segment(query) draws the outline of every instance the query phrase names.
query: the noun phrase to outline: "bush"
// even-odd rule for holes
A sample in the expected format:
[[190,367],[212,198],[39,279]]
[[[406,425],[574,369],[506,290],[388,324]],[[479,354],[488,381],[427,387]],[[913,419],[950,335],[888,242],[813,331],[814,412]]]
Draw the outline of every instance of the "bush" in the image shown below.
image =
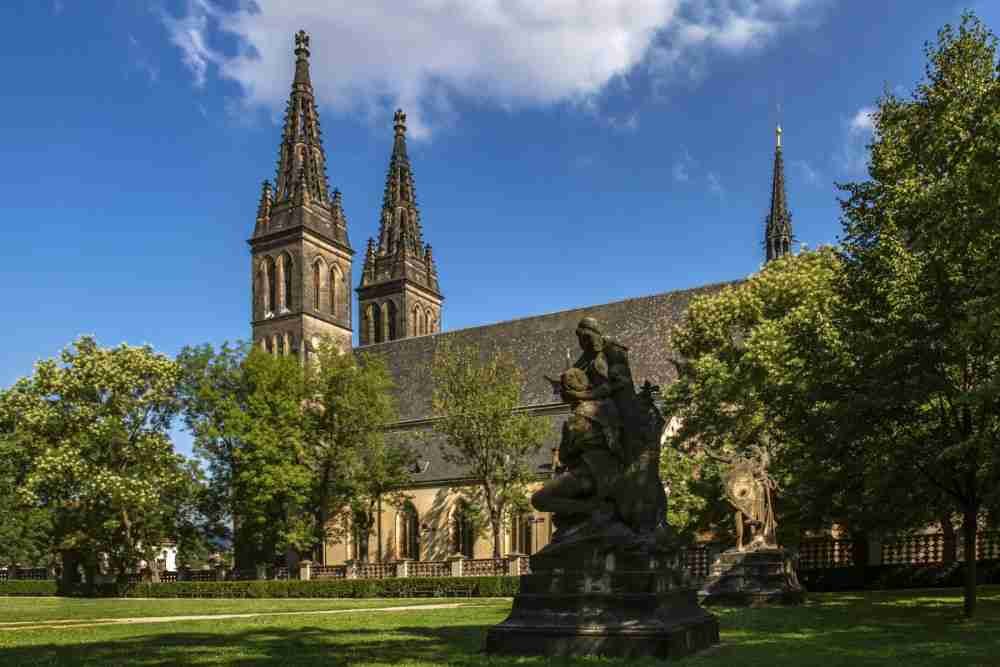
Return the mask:
[[[382,579],[346,579],[304,581],[294,580],[140,583],[133,584],[119,594],[124,597],[172,598],[177,597],[263,598],[388,598],[422,596],[439,597],[454,595],[469,595],[475,597],[509,597],[516,594],[519,581],[517,577],[498,576],[493,577],[392,578]],[[94,594],[107,594],[102,589]]]
[[[924,565],[898,564],[859,567],[845,567],[803,571],[798,571],[798,578],[807,590],[815,592],[835,592],[839,591],[950,587],[961,587],[964,583],[964,563],[957,562],[946,565],[941,563]],[[988,560],[977,563],[977,584],[1000,584],[1000,560]]]
[[0,596],[52,596],[57,594],[57,583],[53,580],[9,580],[4,582],[0,583]]

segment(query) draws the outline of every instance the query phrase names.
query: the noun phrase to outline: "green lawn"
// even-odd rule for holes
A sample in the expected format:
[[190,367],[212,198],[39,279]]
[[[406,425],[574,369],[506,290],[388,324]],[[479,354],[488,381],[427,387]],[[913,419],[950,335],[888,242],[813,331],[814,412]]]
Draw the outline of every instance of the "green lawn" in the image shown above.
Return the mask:
[[[296,603],[318,609],[353,607],[359,611],[340,615],[275,616],[244,619],[21,630],[0,629],[0,665],[172,665],[176,664],[307,665],[458,665],[627,664],[609,660],[546,661],[542,659],[490,660],[478,653],[487,627],[505,618],[509,600],[422,600],[422,602],[461,602],[470,606],[454,609],[383,612],[366,611],[360,607],[400,605],[412,600],[300,600],[180,601],[146,600],[58,601],[66,604],[84,602],[94,605],[79,613],[107,619],[122,604],[135,604],[141,615],[162,616],[164,602],[177,602],[176,613],[205,613],[206,609],[233,611],[290,610]],[[800,608],[717,609],[722,627],[722,647],[678,663],[687,666],[785,667],[891,665],[956,667],[970,665],[1000,665],[1000,587],[982,588],[979,617],[973,622],[960,621],[961,601],[958,591],[812,595],[808,604]],[[0,599],[0,606],[7,621],[29,620],[30,603],[22,618],[9,611],[8,599]]]
[[362,608],[443,603],[466,600],[453,598],[363,599],[163,599],[103,599],[40,597],[30,598],[0,597],[0,625],[21,622],[67,620],[81,622],[91,619],[107,619],[193,615],[276,612]]

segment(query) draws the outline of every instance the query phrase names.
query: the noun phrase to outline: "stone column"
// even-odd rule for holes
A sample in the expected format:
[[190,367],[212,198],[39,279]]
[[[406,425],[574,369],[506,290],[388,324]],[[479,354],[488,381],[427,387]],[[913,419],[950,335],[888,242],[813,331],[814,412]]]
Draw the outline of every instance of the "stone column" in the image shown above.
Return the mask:
[[301,560],[299,564],[299,579],[303,581],[307,581],[311,580],[312,560]]
[[463,563],[466,557],[462,554],[453,554],[449,559],[451,566],[451,576],[456,577],[463,577]]
[[516,553],[512,553],[507,555],[507,576],[520,576],[520,562],[521,554]]

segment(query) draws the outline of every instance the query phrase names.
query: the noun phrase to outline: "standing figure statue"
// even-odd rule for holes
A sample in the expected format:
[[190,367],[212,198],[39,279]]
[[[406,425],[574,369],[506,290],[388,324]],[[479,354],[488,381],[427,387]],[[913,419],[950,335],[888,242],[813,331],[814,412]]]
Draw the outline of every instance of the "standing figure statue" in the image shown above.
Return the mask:
[[653,401],[655,389],[647,384],[639,394],[635,393],[626,347],[604,336],[594,318],[584,317],[575,332],[583,354],[558,379],[548,378],[563,399],[571,408],[571,414],[564,424],[559,449],[559,463],[555,476],[533,495],[532,503],[537,510],[552,512],[557,531],[552,542],[564,541],[585,532],[604,529],[611,525],[623,526],[636,533],[648,533],[665,524],[666,499],[658,472],[660,437],[664,421]]
[[[768,471],[771,460],[770,454],[766,448],[756,445],[751,448],[750,456],[734,456],[730,457],[710,453],[709,457],[729,466],[722,477],[726,498],[734,508],[734,518],[738,551],[777,548],[776,529],[777,525],[773,505],[773,494],[780,489]],[[749,544],[744,544],[744,523],[748,523],[751,531],[751,538]]]

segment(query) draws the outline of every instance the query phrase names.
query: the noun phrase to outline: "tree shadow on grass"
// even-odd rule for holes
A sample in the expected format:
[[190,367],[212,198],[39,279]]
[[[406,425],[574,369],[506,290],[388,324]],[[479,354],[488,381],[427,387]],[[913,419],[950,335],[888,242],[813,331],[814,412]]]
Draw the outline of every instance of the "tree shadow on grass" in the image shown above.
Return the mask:
[[[167,627],[111,626],[110,634],[127,633],[119,639],[100,636],[104,628],[75,629],[80,643],[62,644],[54,642],[7,648],[0,652],[0,663],[14,665],[128,665],[157,666],[195,664],[282,665],[401,665],[419,663],[430,665],[642,665],[663,664],[650,661],[524,658],[493,658],[480,652],[489,626],[483,618],[437,619],[429,617],[396,625],[371,623],[360,617],[354,627],[326,627],[314,624],[290,627],[281,623],[262,623],[245,629],[215,624],[210,632],[175,631]],[[990,632],[1000,615],[1000,598],[982,601],[979,621],[960,621],[960,604],[894,605],[891,601],[867,600],[850,607],[818,604],[803,607],[719,610],[723,645],[703,655],[679,662],[685,666],[804,667],[811,666],[905,664],[909,666],[952,667],[956,665],[995,664],[1000,651],[1000,633]]]

